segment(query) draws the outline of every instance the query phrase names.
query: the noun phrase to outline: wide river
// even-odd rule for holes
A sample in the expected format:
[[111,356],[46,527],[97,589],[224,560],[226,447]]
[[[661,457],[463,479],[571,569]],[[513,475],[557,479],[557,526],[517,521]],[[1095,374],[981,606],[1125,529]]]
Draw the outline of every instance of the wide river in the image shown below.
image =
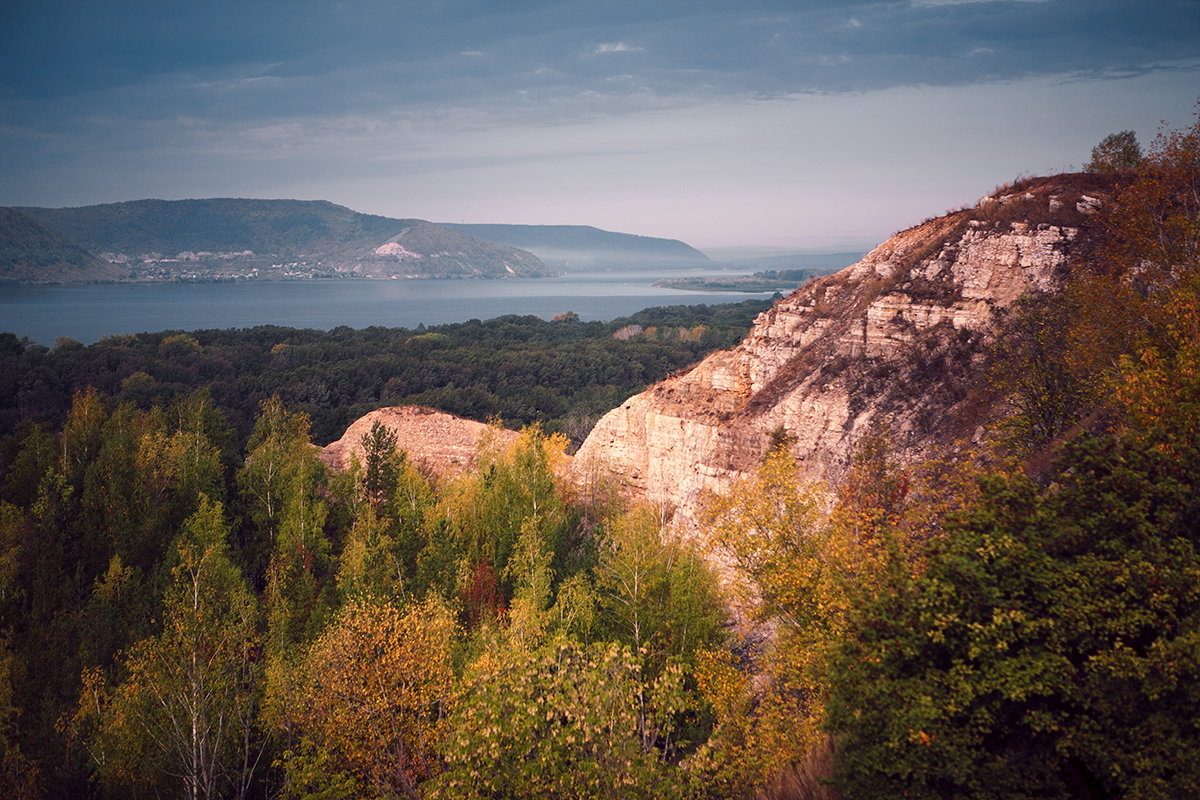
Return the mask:
[[326,330],[345,325],[356,329],[371,326],[409,327],[491,318],[507,314],[536,315],[545,319],[572,310],[584,320],[611,320],[651,306],[686,304],[714,304],[769,297],[769,293],[699,292],[653,287],[658,278],[730,274],[717,272],[652,272],[576,273],[554,278],[513,280],[372,280],[175,284],[88,285],[56,287],[0,286],[0,329],[51,346],[60,336],[91,344],[108,335],[154,331],[252,327],[266,324]]

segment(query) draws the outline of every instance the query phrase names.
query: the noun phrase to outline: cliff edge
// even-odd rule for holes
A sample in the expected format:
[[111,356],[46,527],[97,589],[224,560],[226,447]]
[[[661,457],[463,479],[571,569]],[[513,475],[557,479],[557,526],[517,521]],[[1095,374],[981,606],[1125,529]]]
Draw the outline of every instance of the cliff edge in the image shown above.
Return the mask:
[[809,282],[761,314],[740,346],[711,355],[688,371],[670,378],[633,397],[601,419],[576,453],[575,468],[615,475],[636,497],[675,509],[683,520],[694,519],[703,490],[719,490],[755,470],[773,441],[785,435],[805,478],[835,481],[845,467],[854,443],[878,422],[890,433],[901,458],[912,461],[948,452],[956,442],[982,435],[981,424],[997,412],[976,390],[987,343],[997,332],[1001,312],[1028,290],[1052,291],[1061,286],[1072,264],[1085,255],[1093,238],[1091,220],[1111,191],[1111,178],[1086,173],[1025,180],[984,197],[974,208],[955,211],[896,234],[847,269]]

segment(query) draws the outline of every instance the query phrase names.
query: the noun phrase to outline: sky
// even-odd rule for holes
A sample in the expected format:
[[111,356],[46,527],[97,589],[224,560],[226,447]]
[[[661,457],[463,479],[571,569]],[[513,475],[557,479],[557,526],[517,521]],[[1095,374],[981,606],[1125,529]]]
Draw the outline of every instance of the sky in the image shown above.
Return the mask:
[[590,225],[623,232],[680,239],[703,249],[738,247],[829,252],[867,248],[893,232],[973,201],[1012,178],[1080,169],[1104,135],[1131,128],[1147,146],[1159,129],[1190,126],[1200,93],[1200,0],[506,0],[86,0],[0,0],[0,205],[72,206],[148,198],[238,197],[324,199],[368,213],[445,222]]

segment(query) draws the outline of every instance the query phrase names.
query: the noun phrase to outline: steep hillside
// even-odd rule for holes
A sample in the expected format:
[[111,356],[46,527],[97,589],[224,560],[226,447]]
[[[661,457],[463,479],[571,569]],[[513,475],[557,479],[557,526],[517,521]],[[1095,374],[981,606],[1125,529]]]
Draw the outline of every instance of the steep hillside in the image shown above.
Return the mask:
[[1060,285],[1074,257],[1087,249],[1090,216],[1109,191],[1109,179],[1093,175],[1066,175],[1026,181],[983,199],[976,208],[954,212],[896,234],[849,268],[805,285],[758,317],[749,335],[738,347],[711,355],[693,369],[656,385],[604,416],[578,451],[576,463],[585,469],[610,471],[644,499],[678,508],[685,518],[696,512],[699,494],[706,488],[719,489],[757,467],[772,441],[788,435],[796,462],[813,479],[837,477],[855,441],[876,423],[886,426],[903,455],[911,459],[935,455],[955,441],[976,436],[991,410],[986,397],[976,392],[984,346],[996,329],[998,314],[1027,290],[1050,290]]
[[344,274],[378,277],[526,277],[546,274],[546,267],[530,253],[486,241],[419,220],[404,220],[364,214],[324,201],[226,199],[174,200],[145,200],[71,208],[21,208],[21,212],[89,250],[121,263],[155,265],[139,277],[166,278],[206,271],[213,274],[234,273],[241,275],[253,268],[277,271],[287,261],[293,272],[270,277],[306,277],[314,270],[325,276]]
[[15,209],[0,207],[0,282],[41,283],[89,282],[117,280],[124,276],[122,269],[97,257],[75,243]]
[[566,270],[705,267],[711,265],[708,257],[681,241],[606,231],[591,226],[474,224],[443,223],[446,227],[496,243],[528,250],[553,267]]
[[399,232],[371,251],[371,256],[356,260],[353,271],[364,274],[445,277],[541,277],[551,273],[541,261],[530,252],[494,243],[431,223],[410,219]]

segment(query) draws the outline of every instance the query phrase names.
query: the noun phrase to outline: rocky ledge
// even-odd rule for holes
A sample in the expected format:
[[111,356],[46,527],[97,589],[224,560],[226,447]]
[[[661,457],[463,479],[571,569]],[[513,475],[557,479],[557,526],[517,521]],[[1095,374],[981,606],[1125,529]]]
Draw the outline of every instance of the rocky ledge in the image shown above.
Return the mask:
[[835,480],[844,468],[855,441],[879,422],[891,436],[901,456],[911,460],[938,455],[979,432],[979,425],[994,412],[975,390],[987,342],[994,335],[1000,313],[1028,290],[1055,290],[1091,239],[1089,222],[1111,185],[1102,175],[1065,175],[1028,180],[985,197],[976,207],[953,212],[894,235],[855,264],[835,274],[811,281],[758,317],[750,333],[737,348],[713,354],[688,371],[657,384],[603,417],[576,453],[576,469],[614,474],[636,497],[674,509],[683,521],[694,519],[703,490],[721,490],[757,467],[772,442],[786,436],[806,478]]

